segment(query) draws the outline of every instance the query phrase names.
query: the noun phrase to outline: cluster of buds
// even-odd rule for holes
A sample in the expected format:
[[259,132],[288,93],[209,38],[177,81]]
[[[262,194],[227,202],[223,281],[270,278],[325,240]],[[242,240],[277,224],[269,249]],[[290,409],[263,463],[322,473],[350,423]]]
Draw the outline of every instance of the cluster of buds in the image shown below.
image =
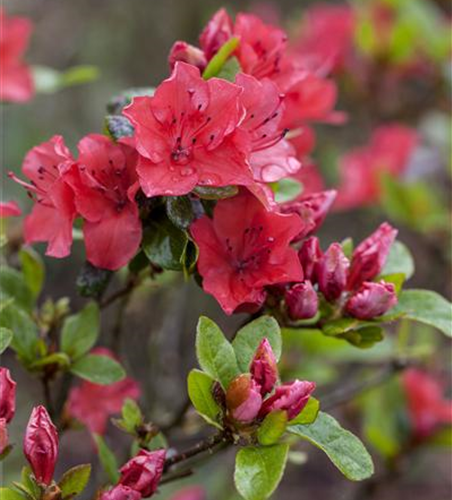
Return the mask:
[[16,388],[16,384],[11,377],[9,370],[3,367],[0,367],[0,456],[7,452],[9,448],[9,442],[7,424],[13,419],[15,412]]
[[314,382],[296,380],[289,383],[278,385],[278,371],[275,356],[268,340],[264,338],[257,349],[250,366],[250,373],[241,375],[234,379],[229,386],[226,393],[226,406],[228,415],[234,424],[249,424],[261,422],[269,413],[279,410],[286,412],[288,421],[294,419],[304,408],[315,388]]
[[332,243],[326,251],[322,252],[317,237],[311,236],[304,241],[298,253],[304,275],[304,281],[291,285],[285,292],[285,303],[288,316],[293,320],[301,320],[313,318],[318,312],[320,300],[319,294],[329,303],[338,307],[347,315],[363,320],[368,320],[382,315],[398,303],[394,285],[383,280],[373,281],[381,272],[388,257],[391,246],[398,232],[387,223],[383,223],[375,232],[357,246],[349,260],[344,253],[342,246],[338,243]]
[[157,489],[164,469],[166,453],[164,449],[153,451],[142,450],[133,458],[126,463],[120,470],[120,478],[117,485],[102,494],[101,500],[139,500],[142,498],[147,498],[153,495]]

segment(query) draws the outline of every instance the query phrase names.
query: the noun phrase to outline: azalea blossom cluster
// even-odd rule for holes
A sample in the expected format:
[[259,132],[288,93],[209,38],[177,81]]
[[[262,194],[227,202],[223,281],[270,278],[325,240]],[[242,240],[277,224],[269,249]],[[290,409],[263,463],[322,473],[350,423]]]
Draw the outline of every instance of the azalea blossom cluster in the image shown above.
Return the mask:
[[250,424],[255,421],[261,421],[269,414],[275,411],[285,412],[288,421],[292,420],[303,410],[315,388],[315,383],[297,380],[279,385],[277,383],[279,378],[276,359],[269,341],[265,337],[259,345],[250,366],[250,373],[240,375],[232,381],[226,391],[225,402],[229,417],[232,418],[234,424]]

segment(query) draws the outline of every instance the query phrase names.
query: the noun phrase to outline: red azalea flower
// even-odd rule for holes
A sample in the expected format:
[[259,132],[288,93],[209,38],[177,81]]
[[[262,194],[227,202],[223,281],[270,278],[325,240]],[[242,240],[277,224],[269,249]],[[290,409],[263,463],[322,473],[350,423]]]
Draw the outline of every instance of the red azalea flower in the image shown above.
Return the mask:
[[2,418],[0,418],[0,455],[2,455],[8,447],[9,445],[9,438],[6,419]]
[[333,5],[325,3],[313,6],[307,9],[304,14],[301,33],[293,45],[293,49],[297,56],[302,57],[310,67],[315,69],[326,68],[337,71],[343,68],[345,62],[353,47],[353,42],[355,23],[353,9],[347,5]]
[[282,410],[287,412],[288,420],[292,420],[303,410],[316,386],[314,382],[295,380],[294,381],[278,386],[275,390],[274,394],[264,401],[260,413],[263,416],[274,411]]
[[372,135],[370,142],[367,146],[355,149],[346,154],[340,161],[339,167],[341,179],[336,207],[342,209],[347,209],[378,202],[380,195],[380,177],[382,173],[387,173],[396,178],[403,174],[418,143],[418,136],[414,130],[398,124],[392,124],[377,128]]
[[1,63],[0,96],[0,101],[24,102],[29,100],[34,94],[34,84],[31,72],[28,66],[23,62],[22,57],[27,47],[32,28],[31,22],[28,19],[20,17],[10,17],[6,15],[3,8],[0,8],[0,59]]
[[157,89],[153,97],[137,97],[123,113],[135,124],[136,147],[141,156],[138,163],[137,169],[141,186],[147,196],[166,195],[182,195],[190,192],[196,185],[215,186],[238,185],[247,185],[253,182],[251,170],[246,160],[245,153],[234,140],[233,133],[244,118],[245,113],[239,99],[242,89],[238,86],[221,79],[213,78],[207,81],[203,80],[197,68],[182,62],[178,62],[170,78],[164,81]]
[[133,148],[124,144],[112,142],[108,137],[92,133],[80,141],[78,146],[79,156],[77,164],[73,166],[67,178],[76,193],[75,202],[78,212],[84,219],[83,233],[88,261],[100,268],[115,270],[127,264],[136,253],[141,241],[142,231],[138,208],[134,200],[138,185],[135,170],[137,155]]
[[260,81],[251,76],[241,73],[236,76],[236,82],[243,90],[241,101],[246,111],[245,118],[240,126],[240,130],[247,132],[251,153],[249,159],[254,175],[255,180],[263,182],[274,182],[297,172],[301,165],[295,157],[295,149],[284,137],[286,130],[282,128],[281,123],[285,109],[282,96],[277,86],[270,80],[266,78]]
[[121,474],[119,484],[126,486],[140,493],[145,498],[150,496],[157,490],[163,471],[166,454],[166,450],[162,449],[153,451],[140,450],[137,455],[126,463],[120,470]]
[[293,281],[301,281],[303,277],[302,269],[295,250],[290,247],[290,242],[303,226],[300,219],[296,214],[286,215],[267,211],[261,203],[246,190],[235,197],[219,201],[214,210],[213,220],[205,216],[192,223],[191,233],[200,250],[198,269],[203,278],[203,289],[214,296],[227,314],[231,314],[238,306],[248,303],[261,304],[265,299],[264,287],[268,285]]
[[232,37],[233,24],[231,19],[226,10],[223,8],[216,12],[202,32],[199,39],[201,49],[203,50],[206,56],[207,60],[209,60],[214,56],[224,43],[225,43]]
[[48,242],[46,254],[55,257],[64,257],[69,255],[72,242],[72,227],[76,212],[74,201],[74,194],[70,186],[66,183],[65,176],[74,159],[61,136],[55,136],[47,142],[35,147],[26,155],[22,168],[22,172],[31,182],[25,183],[10,173],[11,177],[26,188],[36,202],[30,215],[25,218],[24,227],[24,234],[26,243],[41,242]]
[[[120,381],[109,385],[100,385],[85,381],[77,386],[72,388],[68,397],[67,408],[69,415],[81,422],[93,433],[104,435],[109,418],[113,415],[120,413],[124,402],[127,398],[135,400],[139,398],[141,392],[138,383],[130,377],[128,377]],[[110,350],[103,348],[96,348],[90,352],[114,357]]]
[[6,368],[0,366],[0,418],[5,419],[6,423],[10,422],[14,416],[16,407],[16,383],[11,377],[10,371]]
[[435,432],[441,424],[452,424],[452,401],[446,399],[443,395],[443,387],[436,379],[429,374],[415,368],[405,371],[402,377],[402,381],[405,391],[407,399],[409,414],[415,436],[420,439],[426,438]]
[[10,202],[0,202],[0,218],[6,218],[14,216],[20,216],[22,212],[20,208],[17,203],[18,202],[12,201],[8,201]]

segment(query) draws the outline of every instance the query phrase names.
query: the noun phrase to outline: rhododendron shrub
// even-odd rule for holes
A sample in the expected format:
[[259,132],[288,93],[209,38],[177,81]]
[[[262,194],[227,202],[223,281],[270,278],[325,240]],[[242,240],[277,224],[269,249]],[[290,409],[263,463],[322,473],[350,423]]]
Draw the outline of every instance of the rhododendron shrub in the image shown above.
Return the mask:
[[[214,15],[199,37],[199,48],[179,40],[168,54],[169,75],[154,87],[126,91],[109,102],[104,134],[90,132],[81,137],[73,153],[58,134],[26,152],[20,175],[9,176],[27,191],[33,205],[23,218],[23,245],[6,232],[0,279],[0,350],[14,353],[21,368],[43,385],[43,402],[33,408],[23,437],[23,455],[28,463],[20,478],[0,490],[7,500],[69,500],[85,491],[102,500],[138,500],[158,495],[167,485],[198,471],[198,459],[210,459],[222,451],[235,453],[234,485],[244,500],[267,500],[277,489],[289,461],[298,462],[300,443],[307,441],[323,451],[340,473],[352,481],[367,480],[374,472],[373,461],[363,442],[326,411],[354,399],[368,388],[357,380],[350,393],[339,376],[332,394],[323,377],[335,369],[327,352],[356,363],[375,351],[376,359],[388,360],[389,373],[377,374],[377,385],[420,360],[404,342],[404,325],[417,323],[451,336],[451,304],[436,292],[405,287],[415,270],[411,255],[391,223],[383,222],[358,244],[347,238],[348,226],[340,226],[341,240],[327,241],[318,233],[333,207],[346,207],[379,199],[378,175],[383,171],[395,177],[402,173],[418,139],[410,128],[394,125],[376,130],[371,145],[344,158],[340,189],[326,189],[308,156],[315,144],[313,123],[341,124],[344,117],[335,110],[336,87],[318,61],[325,56],[337,72],[346,62],[347,38],[352,18],[340,10],[340,26],[316,47],[315,34],[323,29],[322,10],[315,13],[310,33],[292,48],[284,31],[247,12],[233,18],[223,8]],[[220,315],[240,318],[240,325],[224,331],[203,313],[198,321],[192,344],[199,368],[190,367],[184,392],[170,397],[181,402],[181,411],[169,416],[155,401],[166,390],[157,376],[143,377],[144,368],[130,361],[123,344],[130,346],[134,322],[123,325],[123,313],[136,291],[141,308],[155,308],[148,290],[177,284],[176,272],[196,282],[200,290],[218,304]],[[450,407],[439,384],[417,368],[410,368],[400,377],[412,433],[409,446],[419,446],[451,422]],[[46,256],[61,259],[61,265],[72,265],[67,258],[74,249],[84,248],[85,263],[77,277],[78,308],[63,297],[41,300],[45,270],[41,255],[29,245],[44,243]],[[6,459],[17,443],[8,436],[16,411],[16,372],[0,366],[0,460]],[[104,479],[90,478],[90,463],[65,470],[62,436],[70,430],[83,436],[105,472]],[[177,492],[173,499],[207,499],[208,483]],[[18,222],[20,207],[13,201],[0,205],[4,225]],[[158,343],[151,345],[151,367],[158,366]],[[118,316],[114,325],[103,311],[115,305]],[[178,340],[171,322],[168,342],[175,351]],[[173,357],[164,357],[167,370],[174,372]],[[140,307],[133,307],[134,318],[143,323]],[[147,339],[140,339],[138,350],[146,352]],[[350,362],[350,383],[357,377]],[[152,391],[151,408],[143,400]],[[312,370],[313,364],[326,368],[323,372]]]

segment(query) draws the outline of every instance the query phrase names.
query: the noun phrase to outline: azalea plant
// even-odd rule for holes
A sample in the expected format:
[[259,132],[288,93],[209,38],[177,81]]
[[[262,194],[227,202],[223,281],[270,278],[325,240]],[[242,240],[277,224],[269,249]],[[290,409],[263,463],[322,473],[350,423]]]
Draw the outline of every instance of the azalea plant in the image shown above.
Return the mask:
[[[235,451],[234,485],[245,500],[263,500],[275,493],[289,462],[300,462],[300,443],[307,442],[323,451],[340,472],[351,481],[368,480],[374,473],[373,461],[363,442],[326,411],[361,395],[364,413],[373,390],[404,372],[397,385],[405,393],[411,431],[388,453],[367,426],[367,441],[387,458],[426,441],[452,423],[452,404],[444,398],[440,382],[413,365],[417,359],[411,345],[390,354],[389,368],[374,381],[355,385],[341,394],[317,390],[323,380],[298,375],[292,366],[310,363],[308,343],[363,353],[402,336],[406,325],[418,324],[452,336],[452,305],[437,292],[405,287],[414,271],[412,256],[388,221],[373,229],[363,241],[354,243],[345,231],[341,240],[326,244],[316,234],[334,203],[342,203],[353,183],[371,179],[363,197],[369,200],[374,196],[372,168],[364,178],[350,173],[339,196],[335,190],[304,190],[300,180],[312,167],[307,159],[317,122],[340,124],[345,116],[336,110],[336,83],[289,46],[285,32],[250,13],[238,13],[234,20],[223,8],[214,15],[200,35],[198,47],[178,40],[169,52],[169,77],[152,87],[126,90],[108,101],[103,133],[90,133],[79,140],[75,155],[66,145],[63,136],[55,135],[25,154],[21,176],[10,172],[10,178],[25,188],[34,205],[23,221],[23,244],[12,237],[5,225],[22,212],[14,201],[1,204],[3,253],[1,271],[0,352],[11,349],[23,370],[42,384],[42,404],[34,407],[23,434],[24,467],[20,478],[1,488],[2,500],[70,500],[88,488],[102,500],[137,500],[157,495],[165,486],[195,473],[200,460],[229,449]],[[197,283],[204,293],[213,297],[227,316],[241,314],[241,325],[226,334],[212,319],[201,315],[192,337],[199,367],[191,367],[186,383],[189,402],[175,418],[144,411],[139,404],[146,382],[127,375],[123,364],[121,315],[132,294],[152,286],[168,287],[178,283],[176,273]],[[87,302],[78,310],[64,297],[40,300],[45,274],[42,257],[29,245],[45,242],[47,257],[68,258],[73,244],[83,244],[87,262],[78,274],[77,290]],[[55,476],[61,434],[80,427],[88,429],[106,476],[96,485],[90,478],[92,463],[82,463]],[[16,382],[7,367],[0,368],[0,459],[8,461],[16,444],[8,439],[8,427],[15,415]],[[376,132],[369,150],[352,153],[355,166],[384,154],[388,129]],[[126,457],[110,447],[104,436],[110,419],[129,445]],[[196,444],[184,447],[176,438],[195,408]],[[100,334],[106,323],[105,308],[119,306],[113,346]],[[173,500],[202,499],[205,493],[196,487],[179,493]],[[409,149],[416,140],[409,130],[390,128]],[[404,160],[390,155],[388,169],[396,171]],[[329,359],[313,351],[311,360],[328,367]],[[17,91],[23,82],[13,79],[11,84]]]

